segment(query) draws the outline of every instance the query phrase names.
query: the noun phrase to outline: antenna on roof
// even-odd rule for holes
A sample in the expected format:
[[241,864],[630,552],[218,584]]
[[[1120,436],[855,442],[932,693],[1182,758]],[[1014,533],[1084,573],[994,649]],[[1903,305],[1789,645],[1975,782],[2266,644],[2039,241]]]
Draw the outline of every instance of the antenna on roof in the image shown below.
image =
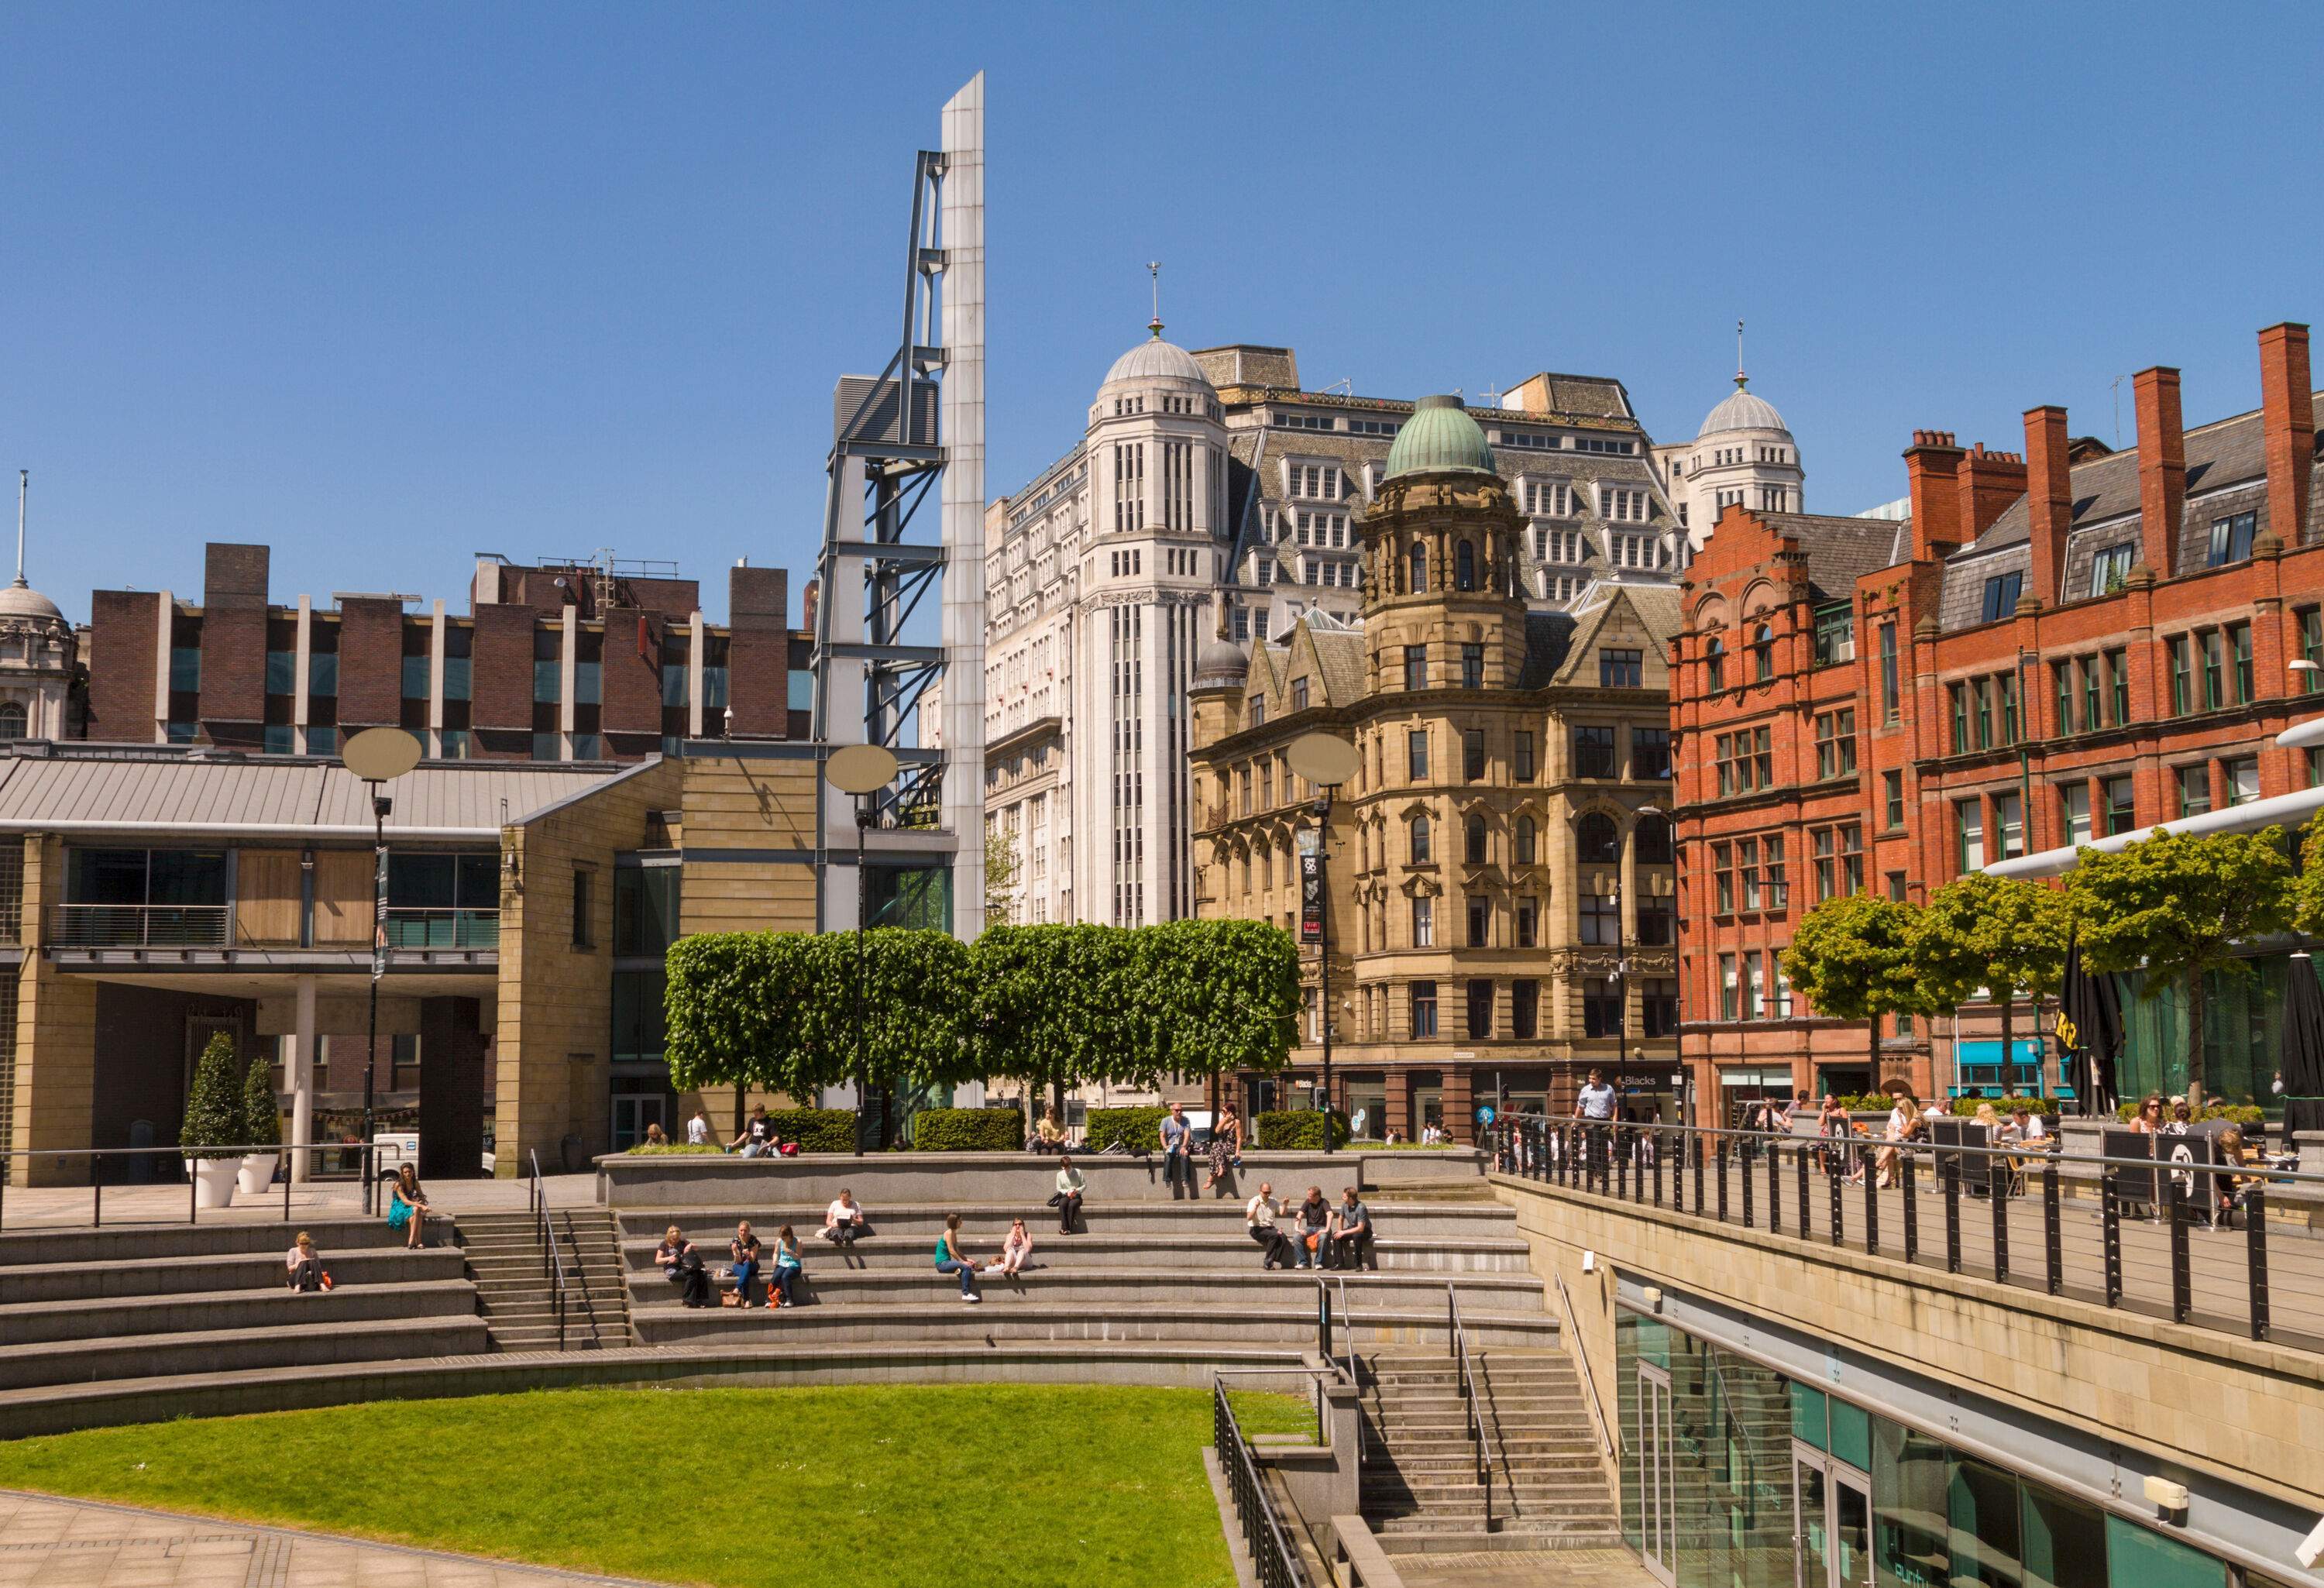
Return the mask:
[[1500,407],[1502,395],[1496,383],[1489,383],[1482,392],[1482,401],[1485,407],[1497,409]]
[[1748,377],[1745,372],[1743,352],[1745,321],[1738,318],[1737,324],[1738,366],[1734,380],[1739,391],[1748,386]]
[[26,587],[24,570],[26,506],[29,480],[29,469],[20,469],[19,522],[16,549],[16,568],[14,587]]
[[2114,446],[2118,451],[2121,446],[2120,429],[2120,388],[2123,377],[2117,374],[2111,383],[2114,410]]
[[1161,337],[1164,327],[1159,312],[1158,299],[1158,262],[1149,262],[1149,271],[1152,291],[1152,317],[1148,328],[1153,338],[1158,341]]

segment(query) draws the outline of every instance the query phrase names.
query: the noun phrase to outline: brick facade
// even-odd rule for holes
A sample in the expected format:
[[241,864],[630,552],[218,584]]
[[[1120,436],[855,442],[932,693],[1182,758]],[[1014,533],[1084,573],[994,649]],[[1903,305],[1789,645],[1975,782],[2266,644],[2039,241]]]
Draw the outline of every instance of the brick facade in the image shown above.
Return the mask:
[[[2310,786],[2311,768],[2273,737],[2324,704],[2287,664],[2304,654],[2324,660],[2324,527],[2314,522],[2314,428],[2305,327],[2279,326],[2261,334],[2263,409],[2185,430],[2176,370],[2152,368],[2135,377],[2139,435],[2135,453],[2070,439],[2065,411],[2047,404],[2026,411],[2023,456],[1959,447],[1949,432],[1921,431],[1904,455],[1913,514],[1908,522],[1728,512],[1689,572],[1672,674],[1682,854],[1683,1049],[1702,1097],[1738,1094],[1720,1078],[1763,1066],[1803,1090],[1903,1081],[1925,1096],[1952,1082],[1951,1033],[1918,1025],[1881,1032],[1876,1065],[1865,1027],[1825,1020],[1785,998],[1772,959],[1826,892],[1870,891],[1917,901],[1967,868]],[[1959,1035],[1989,1035],[1996,1011],[1964,1011]],[[2020,1006],[2015,1030],[2031,1035],[2034,1011]]]

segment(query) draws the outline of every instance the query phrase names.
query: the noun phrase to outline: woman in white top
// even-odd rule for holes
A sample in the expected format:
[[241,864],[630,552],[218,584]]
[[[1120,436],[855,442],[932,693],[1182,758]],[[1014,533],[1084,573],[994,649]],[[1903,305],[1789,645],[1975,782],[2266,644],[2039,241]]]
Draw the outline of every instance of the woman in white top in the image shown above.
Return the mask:
[[827,1208],[825,1223],[821,1232],[823,1238],[843,1246],[850,1245],[867,1231],[867,1216],[864,1208],[853,1200],[849,1190],[844,1188]]
[[1033,1242],[1024,1220],[1020,1217],[1012,1220],[1011,1227],[1002,1245],[997,1265],[999,1273],[1008,1277],[1016,1277],[1033,1250]]

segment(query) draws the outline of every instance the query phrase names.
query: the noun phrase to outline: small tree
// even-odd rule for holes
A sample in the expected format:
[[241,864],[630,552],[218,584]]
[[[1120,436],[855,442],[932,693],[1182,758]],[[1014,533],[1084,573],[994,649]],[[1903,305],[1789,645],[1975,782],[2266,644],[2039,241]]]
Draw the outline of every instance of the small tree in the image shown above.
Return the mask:
[[233,1039],[222,1031],[211,1037],[198,1063],[181,1123],[180,1144],[189,1158],[213,1159],[240,1156],[238,1149],[246,1144],[239,1072]]
[[984,840],[984,918],[988,926],[1009,924],[1014,922],[1020,880],[1016,847],[1009,832],[997,826],[987,828]]
[[2037,1028],[2042,1000],[2055,991],[2062,975],[2070,909],[2064,894],[2041,883],[1969,872],[1938,889],[1920,912],[1912,940],[1915,974],[1932,1008],[1953,1010],[1982,987],[1999,1000],[2004,1064],[2014,1058],[2014,1004],[2016,992],[2023,988],[2034,1002]]
[[245,1143],[255,1148],[277,1148],[281,1144],[277,1097],[272,1084],[271,1066],[263,1056],[252,1058],[244,1073],[242,1094],[243,1127]]
[[2070,895],[2087,965],[2094,971],[2140,974],[2139,996],[2147,1000],[2174,983],[2183,989],[2189,1015],[2188,1086],[2190,1103],[2199,1107],[2205,1078],[2204,978],[2210,974],[2249,974],[2251,967],[2236,953],[2238,944],[2290,927],[2296,909],[2282,828],[2272,826],[2258,833],[2195,836],[2161,831],[2110,854],[2085,848],[2070,882]]
[[1879,1020],[1883,1015],[1926,1012],[1931,1003],[1914,966],[1913,946],[1918,911],[1909,904],[1863,895],[1827,899],[1803,918],[1781,961],[1791,988],[1823,1017],[1868,1022],[1868,1051],[1876,1086],[1878,1081]]
[[2303,833],[2301,866],[2291,888],[2296,929],[2310,937],[2324,937],[2324,815],[2311,819]]

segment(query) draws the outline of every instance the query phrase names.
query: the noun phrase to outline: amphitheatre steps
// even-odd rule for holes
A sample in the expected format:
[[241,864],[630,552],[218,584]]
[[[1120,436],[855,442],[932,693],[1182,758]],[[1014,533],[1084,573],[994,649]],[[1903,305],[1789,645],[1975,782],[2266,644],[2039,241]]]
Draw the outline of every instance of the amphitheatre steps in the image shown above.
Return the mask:
[[461,1247],[493,1352],[517,1352],[558,1348],[596,1350],[631,1345],[634,1339],[623,1283],[624,1269],[614,1221],[604,1209],[550,1209],[547,1224],[566,1279],[566,1306],[561,1335],[549,1254],[540,1241],[540,1223],[530,1211],[467,1214],[458,1221]]

